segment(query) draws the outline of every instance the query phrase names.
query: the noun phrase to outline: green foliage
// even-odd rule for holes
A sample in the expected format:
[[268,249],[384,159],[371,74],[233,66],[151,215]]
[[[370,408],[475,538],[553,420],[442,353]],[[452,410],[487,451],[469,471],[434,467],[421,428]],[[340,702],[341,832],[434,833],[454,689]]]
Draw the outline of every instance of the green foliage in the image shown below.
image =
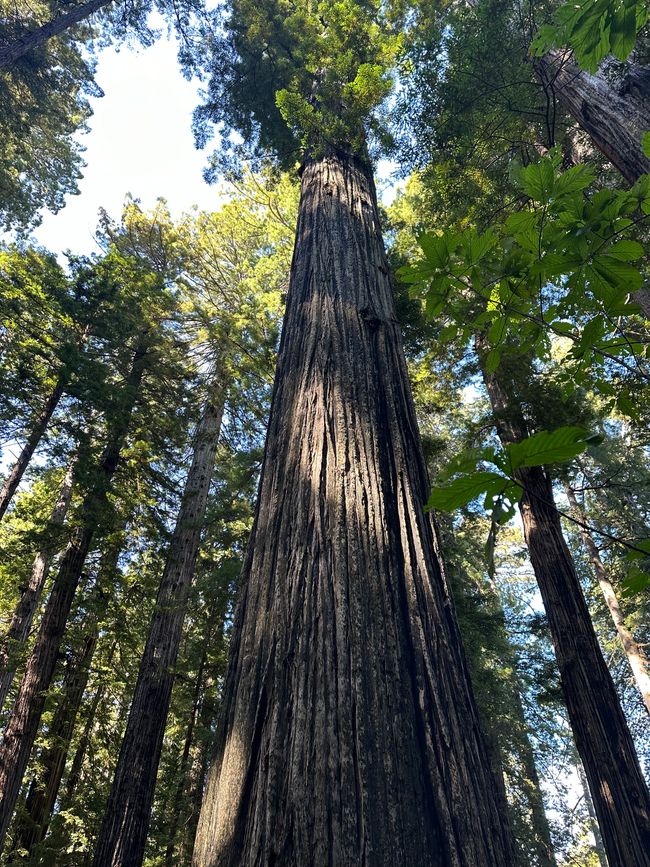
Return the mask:
[[639,309],[630,296],[643,285],[643,246],[636,239],[650,212],[650,178],[644,177],[630,190],[594,189],[593,173],[582,164],[560,172],[557,154],[515,171],[527,206],[505,218],[505,222],[482,233],[473,228],[420,235],[419,242],[424,258],[399,270],[400,280],[414,285],[414,296],[423,297],[427,315],[448,322],[442,339],[468,338],[474,331],[485,331],[491,349],[485,364],[489,373],[497,369],[503,354],[522,346],[546,359],[569,343],[564,352],[565,388],[569,391],[588,380],[623,411],[635,412],[622,394],[612,394],[609,378],[610,367],[648,379],[647,360],[650,350],[633,323]]
[[[94,81],[94,63],[67,34],[49,41],[0,73],[0,220],[3,229],[24,232],[40,222],[39,209],[46,208],[55,212],[64,206],[65,195],[78,192],[77,184],[83,167],[83,148],[76,135],[84,131],[91,113],[88,97],[102,95]],[[48,19],[50,11],[48,4],[8,3],[3,0],[0,4],[0,43],[10,42],[36,23]],[[88,36],[88,30],[82,28],[77,31],[80,40]]]
[[650,10],[644,0],[581,0],[576,3],[564,3],[555,11],[553,23],[542,26],[536,35],[531,47],[535,54],[541,56],[554,46],[567,46],[571,48],[580,66],[595,74],[602,60],[611,54],[621,61],[625,61],[635,46],[637,34],[645,25],[650,17]]
[[210,123],[221,124],[226,146],[230,131],[236,131],[246,140],[242,150],[259,155],[273,153],[281,164],[290,168],[307,151],[314,155],[332,147],[342,147],[364,154],[368,134],[381,137],[386,133],[377,110],[391,90],[391,68],[400,38],[398,29],[399,15],[393,7],[371,0],[322,0],[314,3],[283,0],[227,0],[221,11],[226,35],[211,44],[211,76],[206,103],[196,111],[195,127],[200,145],[208,140]]
[[[541,431],[517,443],[510,444],[498,452],[490,448],[473,452],[448,468],[453,473],[469,464],[486,461],[495,465],[500,472],[478,470],[458,476],[451,483],[433,488],[426,507],[452,511],[468,504],[480,495],[485,494],[485,508],[490,508],[501,499],[514,503],[519,501],[523,491],[515,472],[521,467],[531,467],[566,462],[581,453],[597,440],[581,427],[560,427],[552,432]],[[509,512],[507,516],[501,514],[498,520],[507,520],[510,516]]]

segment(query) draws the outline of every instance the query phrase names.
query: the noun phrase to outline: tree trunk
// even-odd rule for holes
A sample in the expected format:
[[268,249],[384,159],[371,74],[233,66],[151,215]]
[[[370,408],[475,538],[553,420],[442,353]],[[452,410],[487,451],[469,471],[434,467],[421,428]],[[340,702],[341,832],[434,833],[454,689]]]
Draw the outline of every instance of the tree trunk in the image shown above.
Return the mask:
[[602,75],[592,75],[579,68],[567,50],[554,50],[534,61],[534,69],[544,88],[549,91],[567,113],[574,118],[582,130],[587,133],[597,148],[621,173],[628,182],[633,183],[643,174],[650,172],[650,161],[644,154],[641,143],[642,134],[650,128],[650,101],[646,98],[640,98],[630,91],[625,97],[617,93]]
[[[205,782],[208,770],[210,754],[214,745],[212,738],[200,741],[190,769],[187,790],[187,802],[190,808],[190,812],[183,824],[182,831],[177,850],[177,864],[186,867],[191,864],[202,796],[205,786]],[[215,703],[207,699],[211,684],[211,676],[207,677],[200,710],[199,723],[199,730],[205,732],[210,731],[216,710]]]
[[[504,664],[511,665],[513,673],[511,680],[512,692],[512,711],[522,736],[517,739],[517,753],[523,769],[523,778],[519,783],[529,811],[529,821],[533,831],[533,840],[538,867],[558,867],[549,824],[544,803],[534,752],[529,735],[530,728],[527,721],[523,703],[521,682],[517,672],[516,655],[513,650],[511,659],[503,659]],[[508,632],[505,615],[499,591],[495,581],[491,581],[491,589],[498,609],[499,626],[507,636]]]
[[16,831],[14,850],[25,850],[31,855],[34,847],[44,838],[57,797],[76,721],[90,673],[90,667],[98,639],[100,615],[94,614],[84,637],[80,651],[73,658],[67,667],[62,690],[52,722],[48,730],[49,745],[40,756],[39,763],[43,770],[30,784],[25,805],[25,812]]
[[[577,748],[584,765],[611,867],[650,867],[650,796],[639,766],[632,739],[610,674],[601,652],[571,556],[563,535],[560,516],[554,504],[552,486],[549,476],[542,467],[522,467],[516,473],[524,491],[520,504],[525,539],[548,619],[561,677],[561,683]],[[522,440],[528,435],[521,409],[496,374],[489,374],[484,371],[484,378],[501,440],[505,445]],[[484,335],[476,335],[478,359],[484,360],[488,346]]]
[[63,375],[59,375],[56,384],[34,421],[33,426],[28,438],[10,472],[0,490],[0,520],[2,519],[30,461],[32,456],[42,437],[64,391],[66,379]]
[[64,554],[46,606],[39,630],[0,749],[0,848],[4,839],[14,809],[45,704],[46,692],[50,684],[59,653],[60,644],[86,557],[101,516],[107,505],[107,493],[110,481],[117,467],[122,446],[127,433],[131,414],[136,401],[147,358],[146,346],[143,341],[135,351],[132,367],[127,380],[122,408],[109,433],[109,442],[102,456],[94,484],[84,500],[80,512],[81,522],[76,528]]
[[115,0],[90,0],[84,3],[27,33],[10,43],[0,47],[0,69],[6,68],[12,65],[28,52],[43,45],[51,38],[59,35],[74,25],[85,19],[103,7],[108,5]]
[[576,765],[578,775],[584,796],[585,803],[589,820],[589,827],[594,839],[594,847],[601,867],[609,867],[607,860],[594,806],[590,793],[583,765],[578,757]]
[[[0,710],[2,709],[10,689],[16,669],[16,656],[22,649],[29,634],[56,547],[56,538],[54,546],[49,538],[35,557],[32,567],[31,576],[27,587],[21,589],[21,595],[13,614],[12,619],[0,649]],[[48,530],[60,529],[64,522],[71,500],[73,477],[77,458],[76,454],[68,465],[56,504],[50,516]]]
[[179,830],[183,797],[187,782],[187,775],[198,716],[200,710],[202,693],[204,689],[203,676],[207,655],[204,650],[196,677],[196,682],[189,722],[187,726],[186,735],[177,773],[177,784],[173,799],[169,824],[169,838],[165,855],[165,864],[169,867],[174,867],[176,843]]
[[[635,680],[646,708],[650,715],[650,676],[648,672],[648,661],[641,647],[635,640],[625,623],[625,619],[620,607],[615,591],[608,577],[597,546],[587,528],[580,526],[580,534],[588,554],[615,627],[622,644]],[[579,506],[573,490],[566,484],[565,489],[570,507],[575,516],[584,524],[586,520],[583,510]]]
[[429,488],[396,318],[373,181],[366,164],[339,152],[305,163],[296,241],[256,516],[231,641],[231,659],[224,694],[217,755],[211,767],[197,834],[194,863],[203,867],[336,865],[340,867],[407,865],[418,867],[510,865],[510,837],[499,812],[497,788],[491,774],[432,521],[423,511]]
[[114,778],[97,844],[94,867],[113,867],[142,864],[157,774],[183,624],[195,567],[223,413],[223,398],[220,394],[206,405],[197,433],[192,464],[188,474],[180,511],[162,577]]
[[[89,746],[96,713],[106,691],[106,683],[102,682],[97,688],[90,704],[81,736],[77,745],[66,781],[63,799],[65,804],[69,804],[73,796],[81,776],[85,756]],[[107,658],[107,666],[111,665],[117,649],[118,643],[116,638],[111,645]]]

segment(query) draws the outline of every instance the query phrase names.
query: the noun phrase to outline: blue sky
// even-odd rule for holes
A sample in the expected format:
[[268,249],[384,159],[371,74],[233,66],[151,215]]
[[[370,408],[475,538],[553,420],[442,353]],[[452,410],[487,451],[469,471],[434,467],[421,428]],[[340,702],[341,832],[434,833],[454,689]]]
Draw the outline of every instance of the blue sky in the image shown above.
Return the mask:
[[95,249],[94,235],[98,209],[103,206],[113,217],[118,217],[127,192],[140,199],[145,208],[151,207],[160,195],[168,200],[172,214],[177,215],[195,205],[207,210],[217,207],[219,200],[218,189],[205,183],[201,175],[210,150],[202,152],[195,149],[191,132],[191,114],[199,99],[196,82],[187,82],[182,76],[177,65],[175,43],[163,36],[148,49],[106,49],[99,54],[97,80],[106,96],[92,100],[94,113],[90,121],[90,132],[80,137],[87,150],[84,155],[87,166],[80,184],[80,195],[69,196],[65,207],[57,214],[46,213],[41,226],[33,233],[38,242],[57,253],[67,249],[80,253],[90,253]]

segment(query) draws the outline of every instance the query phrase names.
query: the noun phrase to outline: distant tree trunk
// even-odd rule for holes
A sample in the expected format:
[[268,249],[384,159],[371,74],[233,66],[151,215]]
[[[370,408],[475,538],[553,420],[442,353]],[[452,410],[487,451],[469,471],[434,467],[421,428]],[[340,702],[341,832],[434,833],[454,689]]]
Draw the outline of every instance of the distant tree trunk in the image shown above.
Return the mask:
[[[627,626],[614,589],[609,579],[598,548],[592,536],[584,526],[579,526],[580,534],[588,554],[615,627],[622,644],[635,680],[646,708],[650,715],[650,676],[648,672],[648,661],[641,646],[637,643]],[[567,483],[565,489],[568,501],[573,513],[584,525],[586,521],[584,512],[579,506],[574,492]]]
[[[190,811],[188,816],[184,819],[176,851],[176,861],[172,863],[187,867],[191,864],[202,796],[204,789],[210,758],[214,745],[214,738],[204,739],[197,743],[197,748],[189,770],[187,786],[187,802]],[[216,712],[216,705],[207,699],[210,684],[208,679],[201,705],[198,727],[204,732],[210,731]]]
[[[639,766],[632,739],[609,671],[601,653],[571,555],[563,536],[560,516],[554,504],[551,480],[542,467],[522,467],[516,472],[524,491],[520,506],[525,538],[549,622],[561,678],[561,683],[577,748],[584,764],[609,861],[617,867],[650,867],[650,796]],[[505,444],[521,441],[528,434],[521,409],[497,374],[484,371],[484,378],[501,441]],[[477,335],[476,346],[479,359],[483,362],[488,350],[485,335]]]
[[17,459],[11,469],[0,490],[0,521],[4,515],[31,459],[33,454],[41,439],[65,389],[66,379],[64,375],[59,375],[56,384],[33,422],[32,428],[26,441]]
[[21,818],[16,834],[13,847],[14,851],[25,850],[31,855],[34,848],[45,836],[59,790],[76,721],[90,673],[90,668],[99,636],[99,626],[108,597],[100,601],[100,611],[92,614],[79,651],[72,658],[67,666],[61,693],[48,734],[49,745],[40,756],[39,765],[42,769],[30,784],[25,805],[25,814]]
[[[58,540],[48,538],[34,559],[30,579],[26,587],[21,588],[21,595],[13,614],[11,622],[0,648],[0,710],[3,707],[11,686],[16,669],[15,656],[24,646],[30,631]],[[71,500],[74,470],[76,463],[76,455],[68,465],[57,501],[49,519],[48,531],[60,529],[64,522]]]
[[140,865],[143,860],[157,774],[183,624],[196,563],[223,413],[223,383],[219,383],[218,396],[207,403],[197,432],[192,463],[187,478],[180,511],[165,565],[137,681],[113,783],[97,844],[94,867],[116,867],[120,865]]
[[173,867],[178,863],[175,858],[176,843],[179,830],[183,798],[187,783],[187,777],[196,727],[201,704],[201,698],[204,690],[203,675],[207,657],[205,650],[202,655],[196,677],[196,682],[192,706],[184,740],[184,744],[177,772],[177,784],[172,803],[170,819],[168,823],[168,842],[165,854],[165,864],[169,867]]
[[293,867],[316,864],[428,867],[510,865],[510,835],[501,818],[497,787],[491,773],[432,522],[422,509],[429,489],[397,321],[372,176],[366,163],[338,151],[305,163],[295,248],[255,523],[241,581],[241,592],[232,632],[230,667],[224,690],[217,754],[211,767],[196,839],[194,862],[199,867],[249,867],[272,864]]
[[[528,733],[530,728],[527,722],[522,699],[521,682],[516,670],[516,660],[513,652],[511,663],[515,673],[512,677],[512,706],[515,718],[518,722],[523,735],[519,741],[518,755],[523,767],[525,777],[522,788],[524,797],[530,812],[530,821],[533,831],[533,841],[539,867],[557,867],[557,862],[544,802],[533,747]],[[505,615],[496,582],[492,582],[492,589],[498,609],[499,625],[507,635]],[[503,663],[508,664],[507,658]]]
[[[89,746],[97,710],[106,692],[106,682],[102,682],[97,688],[90,702],[83,729],[74,754],[66,780],[63,798],[64,804],[69,804],[73,797],[80,779],[85,757]],[[114,640],[107,655],[106,665],[110,666],[114,658],[118,644],[117,640]]]
[[60,644],[86,557],[102,514],[106,507],[109,484],[118,464],[121,450],[128,430],[131,414],[136,401],[147,358],[147,348],[144,340],[137,348],[126,384],[121,410],[112,425],[107,446],[102,456],[94,484],[85,498],[80,511],[80,520],[64,553],[47,603],[37,636],[0,749],[0,847],[3,841],[14,810],[26,768],[37,733],[48,689],[59,653]]
[[605,853],[603,842],[592,798],[590,794],[589,787],[582,763],[578,757],[576,765],[578,775],[583,793],[589,819],[589,827],[594,839],[594,847],[601,867],[611,867],[608,863]]
[[108,5],[115,0],[90,0],[84,3],[25,34],[12,42],[0,47],[0,69],[6,68],[12,65],[28,52],[43,45],[51,38],[59,35],[74,25],[85,19],[103,7]]
[[582,130],[588,134],[596,147],[621,173],[628,182],[633,183],[643,174],[650,172],[650,160],[645,156],[641,144],[641,138],[644,131],[650,129],[650,102],[645,95],[640,97],[631,92],[624,96],[620,95],[602,75],[592,75],[579,68],[568,50],[554,50],[534,61],[534,69],[543,86],[548,90],[570,116],[574,118]]

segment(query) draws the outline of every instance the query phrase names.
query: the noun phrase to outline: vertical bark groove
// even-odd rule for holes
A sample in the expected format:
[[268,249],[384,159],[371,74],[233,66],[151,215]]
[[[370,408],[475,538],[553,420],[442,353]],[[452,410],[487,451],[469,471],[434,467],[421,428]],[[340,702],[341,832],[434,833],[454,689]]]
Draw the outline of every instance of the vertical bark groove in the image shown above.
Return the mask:
[[350,867],[407,864],[411,867],[506,865],[511,863],[509,836],[497,806],[498,797],[479,726],[449,593],[437,552],[432,523],[423,511],[428,485],[392,297],[372,178],[364,164],[338,152],[304,165],[297,236],[255,522],[232,633],[230,670],[225,684],[217,752],[210,771],[196,838],[194,864],[198,867],[303,867],[310,864]]
[[590,137],[594,144],[619,171],[628,182],[633,183],[643,174],[650,172],[650,161],[644,154],[641,143],[642,134],[650,128],[650,108],[647,98],[638,98],[631,93],[625,96],[619,95],[602,75],[592,75],[579,68],[567,50],[555,50],[534,61],[534,69],[543,86],[549,90],[564,109]]

